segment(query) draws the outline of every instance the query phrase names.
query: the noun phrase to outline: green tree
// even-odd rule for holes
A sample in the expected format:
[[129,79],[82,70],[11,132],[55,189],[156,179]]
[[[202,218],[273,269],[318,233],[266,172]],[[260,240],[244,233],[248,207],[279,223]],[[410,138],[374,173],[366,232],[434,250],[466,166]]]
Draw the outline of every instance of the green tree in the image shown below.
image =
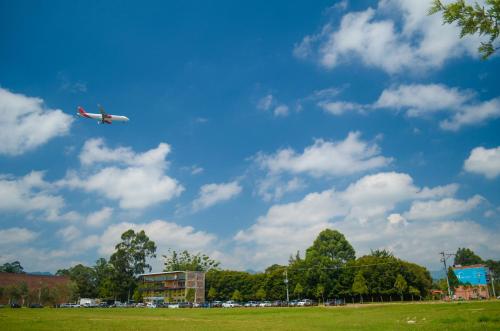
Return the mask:
[[411,296],[413,302],[414,296],[420,296],[420,291],[416,288],[412,286],[409,286],[408,291]]
[[452,267],[448,267],[447,275],[448,277],[449,285],[452,291],[454,291],[460,284],[460,282],[457,277]]
[[352,291],[354,294],[358,294],[360,297],[360,302],[363,302],[363,295],[366,295],[368,292],[368,287],[362,271],[360,271],[356,274],[352,287]]
[[113,278],[114,270],[113,265],[109,263],[105,258],[99,258],[93,267],[95,275],[95,283],[97,295],[101,298],[109,299],[114,298],[114,294],[116,291],[112,278]]
[[143,301],[142,293],[137,287],[134,291],[133,295],[133,299],[135,303],[138,303]]
[[305,291],[300,283],[297,283],[294,289],[293,294],[297,299],[301,299],[302,297],[302,293]]
[[448,25],[456,21],[461,30],[460,38],[469,35],[477,34],[486,36],[489,38],[487,42],[482,42],[478,50],[484,60],[487,58],[499,48],[494,45],[496,40],[500,33],[499,25],[500,13],[500,0],[485,0],[486,6],[481,6],[476,2],[473,4],[468,4],[463,0],[459,0],[445,5],[439,0],[434,0],[432,6],[429,11],[429,16],[438,12],[442,12],[443,22]]
[[263,288],[259,288],[256,294],[256,296],[255,294],[257,300],[261,301],[265,300],[267,295],[265,289]]
[[319,302],[321,298],[323,303],[324,305],[324,299],[325,287],[323,285],[319,284],[318,284],[315,291],[315,295]]
[[13,273],[24,273],[24,269],[21,265],[19,261],[15,261],[11,263],[6,263],[1,266],[0,267],[0,272]]
[[23,307],[24,306],[26,302],[26,300],[29,294],[29,288],[26,282],[22,281],[18,286],[19,290],[19,294],[21,298],[22,302]]
[[231,298],[231,300],[238,302],[242,301],[242,296],[239,290],[235,290],[232,295]]
[[21,298],[21,294],[20,289],[18,285],[11,285],[7,286],[5,291],[7,296],[9,300],[9,304],[13,303],[17,303]]
[[113,267],[113,272],[112,281],[116,289],[116,295],[122,300],[129,299],[134,290],[137,285],[135,276],[142,273],[146,270],[151,271],[151,266],[147,263],[147,259],[156,257],[156,246],[154,242],[150,240],[143,230],[136,232],[131,229],[124,232],[121,236],[121,241],[115,247],[115,251],[110,258],[110,263]]
[[186,301],[191,303],[195,301],[195,290],[194,288],[191,288],[187,289],[186,297]]
[[335,230],[325,229],[318,236],[313,243],[313,245],[306,250],[306,257],[311,255],[323,257],[336,262],[345,263],[355,259],[355,251],[343,234]]
[[341,233],[335,230],[326,229],[321,231],[311,246],[306,251],[305,259],[297,261],[288,267],[294,283],[300,280],[301,283],[304,287],[304,295],[314,297],[316,288],[318,284],[322,284],[325,288],[325,292],[329,295],[340,295],[338,294],[349,292],[352,284],[351,271],[342,267],[355,260],[355,252],[351,245]]
[[217,292],[215,288],[214,287],[210,287],[210,289],[209,289],[207,297],[209,301],[214,301],[217,297]]
[[208,256],[200,253],[192,254],[185,250],[179,253],[174,250],[169,250],[169,255],[162,255],[165,260],[164,265],[164,271],[201,271],[206,272],[212,269],[216,269],[220,264],[219,262],[212,259]]
[[66,276],[70,278],[74,282],[76,286],[76,291],[75,295],[80,298],[93,298],[97,296],[96,276],[95,271],[93,268],[79,264],[67,269],[62,269],[58,270],[56,274]]
[[484,261],[477,255],[474,252],[468,248],[458,248],[457,252],[456,253],[454,261],[454,265],[460,265],[465,266],[477,264],[482,264]]
[[398,274],[396,280],[394,284],[394,287],[400,295],[401,297],[401,301],[403,301],[403,295],[407,289],[408,287],[407,281],[405,279],[401,274]]

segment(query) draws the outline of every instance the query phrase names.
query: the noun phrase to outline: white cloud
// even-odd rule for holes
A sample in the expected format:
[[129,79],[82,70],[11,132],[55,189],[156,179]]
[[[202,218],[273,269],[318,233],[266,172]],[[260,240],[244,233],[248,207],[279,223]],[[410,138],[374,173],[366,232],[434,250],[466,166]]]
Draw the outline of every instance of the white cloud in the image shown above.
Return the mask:
[[393,213],[388,216],[387,219],[391,225],[405,225],[407,224],[406,220],[402,215],[397,213]]
[[390,88],[383,91],[374,105],[375,108],[390,108],[399,110],[402,109],[407,111],[408,116],[415,117],[439,111],[449,111],[451,112],[460,107],[474,96],[473,92],[466,90],[460,90],[457,88],[452,88],[439,84],[411,84],[409,85],[402,85]]
[[468,200],[463,200],[452,198],[446,198],[441,200],[421,201],[417,201],[413,202],[409,211],[403,215],[409,220],[442,220],[462,214],[475,208],[484,200],[480,195],[476,195]]
[[0,245],[5,246],[27,244],[31,243],[39,235],[37,233],[25,228],[13,227],[14,228],[0,229]]
[[181,194],[184,188],[174,179],[164,174],[168,166],[166,158],[170,151],[170,145],[161,142],[157,148],[149,150],[143,153],[136,153],[127,147],[121,147],[114,149],[107,148],[101,139],[94,139],[86,142],[80,155],[81,164],[89,166],[96,164],[100,165],[108,163],[113,164],[103,168],[93,169],[87,169],[88,176],[83,176],[79,173],[69,172],[65,179],[59,182],[59,185],[75,188],[79,188],[89,192],[97,192],[112,200],[118,200],[121,208],[128,209],[144,208],[162,202],[167,201]]
[[267,111],[268,110],[270,109],[273,104],[273,95],[271,94],[269,94],[259,100],[257,106],[258,109]]
[[111,225],[99,236],[92,236],[82,239],[82,242],[89,242],[88,247],[93,246],[98,248],[99,255],[110,256],[115,251],[115,246],[120,240],[121,234],[129,229],[136,231],[144,230],[150,239],[154,241],[157,247],[157,259],[151,262],[157,271],[161,270],[163,262],[161,254],[167,254],[168,249],[181,250],[187,250],[193,253],[202,252],[212,257],[217,256],[220,254],[217,250],[217,239],[215,235],[205,232],[197,230],[190,226],[182,226],[175,223],[162,220],[155,220],[148,223],[129,223],[125,222]]
[[[336,229],[344,233],[357,250],[358,254],[368,253],[371,249],[388,248],[400,257],[420,263],[435,265],[439,263],[437,253],[444,248],[452,250],[467,243],[490,256],[495,252],[500,252],[500,245],[487,246],[483,244],[487,240],[494,240],[493,235],[476,223],[451,221],[447,218],[439,221],[431,219],[427,222],[408,222],[405,216],[398,213],[397,209],[409,202],[421,199],[439,198],[454,193],[457,185],[442,186],[435,188],[424,188],[416,186],[408,174],[389,172],[366,176],[351,184],[343,192],[331,189],[320,192],[307,194],[301,201],[274,205],[249,228],[238,232],[234,238],[239,248],[234,251],[246,252],[240,256],[242,266],[246,263],[261,268],[273,263],[284,263],[288,257],[298,249],[304,251],[313,241],[319,232],[326,228]],[[463,209],[472,208],[478,198],[474,197],[464,203],[468,207]],[[468,237],[468,227],[477,237]],[[450,215],[458,216],[461,212],[456,209]]]
[[294,55],[300,58],[315,57],[320,64],[326,68],[330,69],[353,59],[360,59],[365,65],[378,68],[392,74],[408,70],[420,70],[441,67],[446,60],[464,55],[475,55],[479,41],[479,37],[471,37],[459,38],[459,29],[454,25],[443,25],[441,15],[426,15],[430,5],[427,1],[396,0],[380,0],[376,9],[370,8],[363,11],[346,13],[342,18],[338,28],[334,27],[335,22],[327,23],[318,34],[306,36],[301,42],[295,45]]
[[62,229],[57,232],[57,235],[63,239],[63,241],[68,242],[74,241],[76,239],[81,236],[81,231],[75,226],[73,224]]
[[289,110],[288,106],[282,104],[282,105],[277,106],[274,110],[274,116],[279,117],[279,116],[284,117],[288,116],[289,112]]
[[196,211],[210,207],[221,202],[229,200],[235,197],[241,193],[242,188],[237,181],[227,183],[215,184],[215,183],[203,185],[200,189],[198,196],[193,202],[193,210]]
[[35,212],[41,215],[42,219],[50,221],[63,220],[73,220],[79,217],[78,213],[72,212],[61,214],[61,211],[66,204],[62,196],[51,194],[52,184],[43,180],[44,172],[37,171],[34,171],[22,177],[16,177],[8,175],[0,175],[0,211],[7,212],[19,212],[26,213]]
[[375,144],[370,144],[360,140],[360,132],[350,132],[344,141],[332,142],[319,139],[315,141],[313,145],[305,148],[302,154],[298,154],[293,150],[289,148],[280,150],[273,155],[259,154],[256,159],[261,168],[266,169],[272,174],[277,174],[285,172],[293,174],[305,173],[315,177],[348,175],[387,166],[392,159],[381,156],[379,147]]
[[284,180],[279,176],[268,175],[263,179],[257,181],[257,194],[261,197],[266,201],[278,200],[282,198],[285,194],[303,189],[306,185],[300,178],[294,177],[289,180]]
[[107,222],[110,218],[111,217],[113,212],[113,208],[107,207],[105,207],[100,210],[92,213],[87,216],[86,223],[88,226],[97,227],[101,226]]
[[359,104],[355,103],[340,101],[336,101],[326,102],[320,101],[317,105],[325,111],[333,115],[341,115],[345,113],[345,112],[354,111],[363,111],[364,106]]
[[340,115],[348,111],[355,111],[362,112],[366,110],[387,109],[404,112],[409,117],[429,117],[434,114],[443,114],[445,118],[440,123],[440,127],[444,130],[456,131],[465,126],[478,125],[492,119],[500,118],[500,97],[485,101],[478,101],[475,91],[461,89],[454,87],[450,87],[440,84],[411,84],[405,85],[393,86],[384,90],[380,95],[377,101],[372,104],[368,104],[362,105],[344,101],[321,101],[317,104],[326,111],[334,115]]
[[441,128],[446,130],[457,131],[462,127],[468,125],[477,125],[485,122],[490,119],[495,119],[500,117],[500,98],[495,98],[490,100],[482,102],[469,105],[465,105],[459,109],[459,111],[455,112],[451,119],[446,120],[440,123]]
[[464,169],[469,172],[483,175],[489,179],[493,179],[497,177],[500,173],[500,147],[493,148],[489,149],[482,147],[475,147],[471,152],[468,158],[464,163]]
[[36,148],[46,143],[53,138],[67,134],[73,121],[72,117],[65,114],[59,109],[49,109],[43,106],[43,100],[39,98],[29,97],[22,94],[13,93],[0,87],[0,142],[0,154],[11,155],[19,155]]

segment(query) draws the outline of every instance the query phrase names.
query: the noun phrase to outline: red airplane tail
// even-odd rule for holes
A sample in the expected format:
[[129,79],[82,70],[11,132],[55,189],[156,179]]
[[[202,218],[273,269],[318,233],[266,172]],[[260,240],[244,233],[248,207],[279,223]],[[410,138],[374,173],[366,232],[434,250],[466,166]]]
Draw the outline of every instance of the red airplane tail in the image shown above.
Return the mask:
[[78,111],[81,116],[85,117],[89,117],[85,111],[82,107],[78,106]]

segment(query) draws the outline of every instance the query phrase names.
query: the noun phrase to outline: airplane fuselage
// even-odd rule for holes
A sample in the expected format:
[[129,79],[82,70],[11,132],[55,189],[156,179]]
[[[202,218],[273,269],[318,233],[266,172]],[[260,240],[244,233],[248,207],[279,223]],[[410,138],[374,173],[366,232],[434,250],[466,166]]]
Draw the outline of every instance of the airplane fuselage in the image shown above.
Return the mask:
[[129,121],[129,118],[125,116],[115,115],[105,114],[105,115],[93,113],[88,113],[84,111],[80,106],[78,109],[77,115],[84,118],[89,118],[97,120],[100,122],[104,122],[105,123],[110,124],[114,121],[118,121],[125,122]]

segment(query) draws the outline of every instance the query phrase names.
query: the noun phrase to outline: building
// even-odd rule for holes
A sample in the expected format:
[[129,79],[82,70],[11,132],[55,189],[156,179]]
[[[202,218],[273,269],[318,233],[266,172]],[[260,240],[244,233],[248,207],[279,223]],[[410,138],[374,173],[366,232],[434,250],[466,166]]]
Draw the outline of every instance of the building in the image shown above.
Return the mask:
[[139,275],[139,291],[141,292],[144,302],[160,303],[183,302],[203,303],[205,300],[205,273],[192,271],[171,271],[173,272],[152,273]]
[[488,278],[489,270],[485,265],[481,264],[475,264],[477,265],[463,266],[458,265],[453,267],[453,270],[461,285],[455,289],[455,298],[468,300],[473,299],[486,299],[490,297],[488,286]]
[[11,298],[7,292],[10,287],[18,287],[24,284],[27,286],[31,298],[26,298],[30,301],[39,303],[43,289],[47,289],[56,293],[57,291],[57,297],[53,297],[53,303],[57,303],[68,302],[70,295],[69,286],[71,281],[69,277],[63,276],[40,275],[36,275],[21,273],[10,273],[0,272],[0,286],[3,290],[3,294],[0,298],[0,304],[5,304],[12,300],[15,302],[25,301],[18,298]]

